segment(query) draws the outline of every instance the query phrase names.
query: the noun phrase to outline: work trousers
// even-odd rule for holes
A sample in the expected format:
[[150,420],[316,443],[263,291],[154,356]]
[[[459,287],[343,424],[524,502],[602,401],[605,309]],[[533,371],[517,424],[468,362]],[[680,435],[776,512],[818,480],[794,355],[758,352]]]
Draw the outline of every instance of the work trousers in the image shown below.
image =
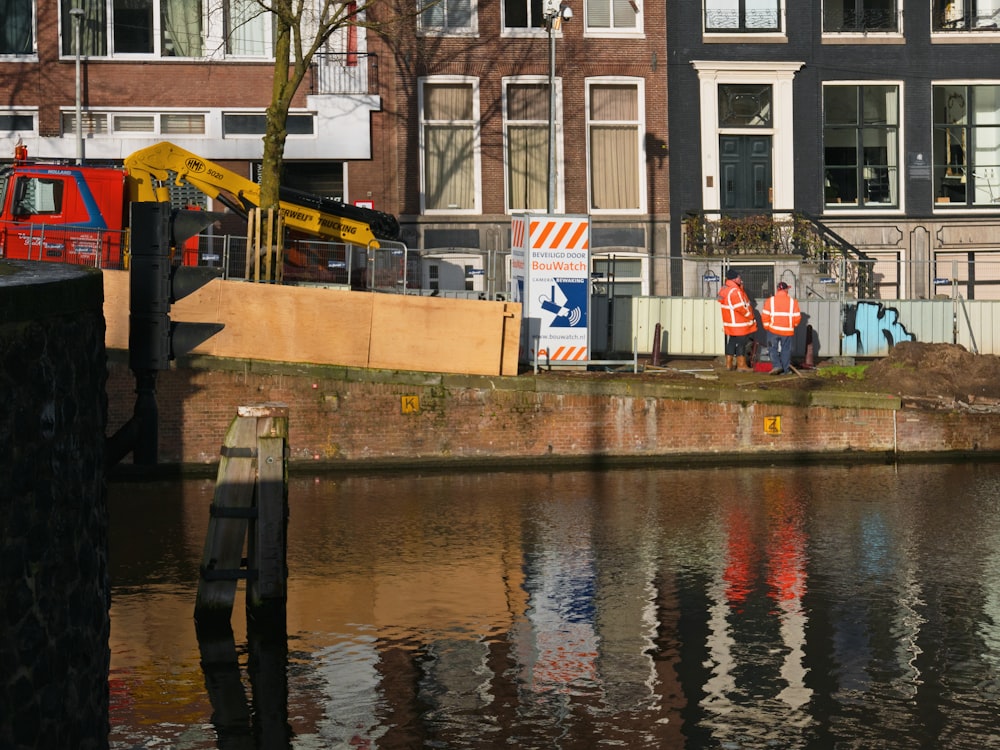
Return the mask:
[[790,372],[791,362],[791,358],[794,336],[790,335],[784,336],[768,331],[767,334],[767,346],[772,369],[779,369],[785,372]]
[[725,355],[746,356],[747,352],[747,346],[753,334],[753,333],[740,336],[727,336],[725,344]]

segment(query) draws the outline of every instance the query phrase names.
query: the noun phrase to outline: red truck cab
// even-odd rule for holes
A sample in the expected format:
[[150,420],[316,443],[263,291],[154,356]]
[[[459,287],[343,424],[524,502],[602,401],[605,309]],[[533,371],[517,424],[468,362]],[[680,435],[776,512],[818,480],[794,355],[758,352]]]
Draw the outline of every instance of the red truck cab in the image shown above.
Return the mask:
[[0,257],[75,263],[107,268],[123,268],[128,210],[126,173],[122,168],[42,164],[17,162],[0,171]]

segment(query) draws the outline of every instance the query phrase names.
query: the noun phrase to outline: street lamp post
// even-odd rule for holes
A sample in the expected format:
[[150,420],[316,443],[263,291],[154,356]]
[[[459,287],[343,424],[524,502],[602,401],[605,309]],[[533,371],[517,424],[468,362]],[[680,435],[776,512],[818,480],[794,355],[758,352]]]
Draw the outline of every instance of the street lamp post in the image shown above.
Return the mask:
[[556,175],[556,103],[555,80],[555,31],[559,29],[563,20],[567,21],[572,18],[572,11],[567,3],[556,0],[546,0],[544,11],[545,20],[548,32],[549,52],[549,65],[548,78],[549,100],[548,162],[547,173],[547,213],[551,215],[555,212]]
[[75,43],[75,119],[77,148],[76,153],[76,162],[79,166],[83,163],[82,96],[81,73],[82,22],[84,10],[78,7],[74,7],[69,12],[73,19]]

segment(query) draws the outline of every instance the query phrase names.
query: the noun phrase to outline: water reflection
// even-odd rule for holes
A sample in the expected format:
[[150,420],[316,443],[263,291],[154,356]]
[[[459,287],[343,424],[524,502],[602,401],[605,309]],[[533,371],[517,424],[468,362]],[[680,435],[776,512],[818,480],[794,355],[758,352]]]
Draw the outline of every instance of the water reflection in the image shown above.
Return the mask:
[[986,747],[1000,734],[994,715],[1000,692],[1000,527],[997,512],[1000,465],[942,465],[510,473],[294,479],[290,488],[288,637],[268,642],[246,632],[242,601],[237,602],[232,632],[198,642],[192,618],[198,571],[213,483],[189,481],[171,485],[112,486],[112,747],[200,748],[626,747],[673,748]]

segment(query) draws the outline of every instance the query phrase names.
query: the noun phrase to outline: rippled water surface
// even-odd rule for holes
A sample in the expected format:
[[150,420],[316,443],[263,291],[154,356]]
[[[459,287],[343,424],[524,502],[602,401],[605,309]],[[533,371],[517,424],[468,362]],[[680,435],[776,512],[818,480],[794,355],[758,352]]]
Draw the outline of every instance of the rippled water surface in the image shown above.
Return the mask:
[[289,489],[287,640],[248,634],[242,596],[235,603],[232,636],[196,637],[193,609],[214,482],[199,479],[167,484],[115,484],[110,487],[112,579],[112,748],[727,748],[983,748],[1000,746],[1000,464],[941,464],[925,466],[795,467],[407,475],[294,478]]

